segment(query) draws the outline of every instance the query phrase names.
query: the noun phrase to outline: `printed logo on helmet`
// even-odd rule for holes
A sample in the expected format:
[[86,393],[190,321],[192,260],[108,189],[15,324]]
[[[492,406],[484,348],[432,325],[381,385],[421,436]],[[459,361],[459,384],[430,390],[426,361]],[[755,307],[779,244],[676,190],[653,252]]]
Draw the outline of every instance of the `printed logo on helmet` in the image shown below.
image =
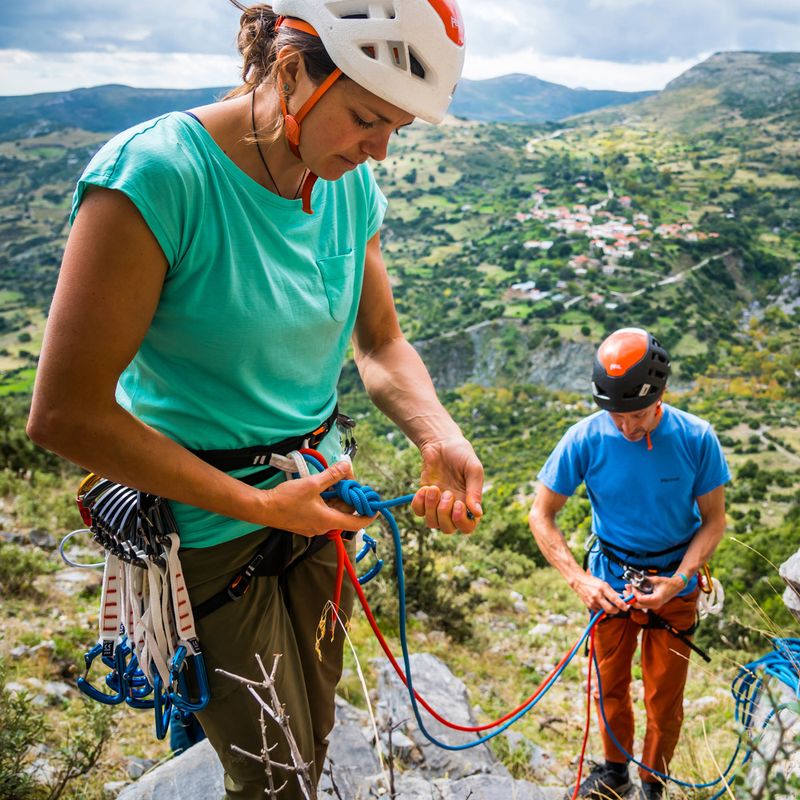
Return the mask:
[[428,0],[430,4],[442,20],[444,24],[447,35],[457,46],[464,46],[464,25],[462,16],[459,8],[454,0]]
[[609,336],[601,346],[597,354],[598,359],[610,377],[618,377],[624,375],[628,370],[645,356],[648,350],[648,336],[642,329],[628,328],[617,331]]

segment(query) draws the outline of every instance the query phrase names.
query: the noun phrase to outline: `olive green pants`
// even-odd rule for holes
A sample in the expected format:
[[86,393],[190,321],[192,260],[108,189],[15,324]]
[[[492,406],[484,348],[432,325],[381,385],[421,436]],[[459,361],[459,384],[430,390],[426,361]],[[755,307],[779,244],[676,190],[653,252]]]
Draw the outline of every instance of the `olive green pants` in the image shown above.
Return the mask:
[[[243,677],[263,680],[254,655],[259,654],[267,671],[271,670],[275,654],[282,654],[276,674],[276,692],[288,715],[289,724],[304,760],[310,763],[310,780],[315,787],[321,774],[327,748],[327,739],[335,720],[335,689],[341,675],[344,634],[339,629],[332,643],[328,629],[320,644],[321,660],[316,651],[317,630],[327,601],[333,597],[337,557],[335,543],[329,543],[315,554],[290,567],[281,579],[270,577],[254,578],[248,591],[240,601],[227,603],[196,623],[212,693],[208,707],[197,715],[224,768],[226,793],[229,800],[263,800],[268,784],[264,764],[232,752],[231,744],[257,755],[263,750],[259,706],[245,686],[216,672],[220,668]],[[208,548],[180,550],[180,559],[192,603],[194,607],[221,591],[260,548],[273,529],[262,529],[239,539]],[[266,734],[272,762],[293,764],[285,737],[273,720],[266,718]],[[273,769],[275,788],[289,781],[279,796],[281,800],[301,800],[303,795],[296,777],[284,770]],[[345,574],[340,611],[347,618],[352,610],[354,591]],[[301,556],[310,540],[295,535],[293,557]],[[353,543],[346,543],[351,559]]]

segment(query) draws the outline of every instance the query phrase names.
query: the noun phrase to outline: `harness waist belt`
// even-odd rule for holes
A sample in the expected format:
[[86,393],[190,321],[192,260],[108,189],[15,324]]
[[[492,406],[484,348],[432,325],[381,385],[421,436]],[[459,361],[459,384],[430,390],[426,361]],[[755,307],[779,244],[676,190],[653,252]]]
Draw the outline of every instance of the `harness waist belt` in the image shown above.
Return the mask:
[[[316,448],[333,427],[339,415],[337,404],[330,416],[312,431],[302,435],[290,437],[272,444],[260,445],[237,449],[199,450],[190,450],[194,455],[214,467],[226,472],[261,465],[269,465],[271,456],[276,455],[285,455],[304,446]],[[255,476],[265,475],[252,482],[253,476],[247,476],[240,479],[247,483],[260,482],[278,471],[274,466],[255,474]]]
[[[632,567],[640,571],[650,574],[672,572],[680,565],[683,553],[681,553],[681,557],[661,566],[653,566],[646,564],[647,560],[657,558],[675,552],[686,549],[694,537],[694,535],[686,541],[672,547],[657,551],[634,551],[606,542],[597,536],[597,541],[602,554],[616,565],[624,567]],[[637,561],[626,560],[618,556],[615,551],[624,555],[634,557]],[[640,563],[639,559],[646,563]]]

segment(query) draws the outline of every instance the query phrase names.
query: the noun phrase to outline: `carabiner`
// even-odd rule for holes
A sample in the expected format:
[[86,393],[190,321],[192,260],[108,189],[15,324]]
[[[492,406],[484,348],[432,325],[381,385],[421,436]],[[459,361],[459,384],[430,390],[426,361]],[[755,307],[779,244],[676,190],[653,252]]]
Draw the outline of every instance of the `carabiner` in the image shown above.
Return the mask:
[[129,661],[123,677],[125,682],[126,692],[126,703],[130,706],[137,709],[149,709],[154,707],[154,699],[150,696],[153,692],[153,687],[138,662],[137,656],[133,653]]
[[164,739],[168,730],[171,718],[172,710],[172,702],[168,693],[164,691],[162,680],[157,670],[154,670],[153,681],[153,688],[154,694],[153,703],[155,719],[155,731],[157,739],[162,740]]
[[[361,549],[355,557],[355,562],[358,563],[371,551],[375,553],[377,559],[377,544],[376,540],[364,532],[362,535],[363,545]],[[371,568],[358,579],[360,585],[364,585],[379,574],[384,564],[384,560],[378,558]]]
[[124,656],[118,654],[119,648],[115,652],[112,671],[106,678],[106,684],[115,694],[109,694],[94,686],[88,679],[89,673],[96,658],[100,655],[102,661],[108,666],[108,661],[102,657],[103,651],[103,643],[99,643],[84,655],[86,670],[84,676],[78,678],[76,682],[77,687],[80,691],[98,702],[108,705],[116,705],[122,703],[125,699],[125,685],[123,675],[125,666],[124,661]]
[[208,682],[203,656],[199,652],[192,656],[197,684],[199,691],[199,697],[195,700],[190,697],[188,683],[184,667],[188,667],[187,656],[187,649],[185,645],[180,645],[177,649],[170,665],[171,686],[168,693],[172,702],[179,710],[193,713],[204,709],[208,704],[210,697]]

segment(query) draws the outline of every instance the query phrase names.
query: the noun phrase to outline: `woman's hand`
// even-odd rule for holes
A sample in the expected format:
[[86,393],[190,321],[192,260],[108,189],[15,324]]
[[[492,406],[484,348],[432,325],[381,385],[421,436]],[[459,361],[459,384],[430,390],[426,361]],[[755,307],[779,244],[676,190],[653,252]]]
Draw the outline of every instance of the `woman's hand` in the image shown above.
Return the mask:
[[469,442],[464,437],[458,436],[426,444],[420,448],[423,464],[420,481],[421,485],[412,502],[412,509],[417,516],[425,516],[425,523],[431,528],[439,529],[446,533],[452,533],[456,530],[471,534],[483,513],[481,504],[484,473],[482,466]]
[[332,465],[324,471],[304,478],[288,480],[262,492],[264,509],[264,525],[290,531],[306,537],[312,537],[324,534],[331,530],[357,531],[373,522],[377,518],[354,515],[351,508],[338,499],[324,500],[320,494],[341,480],[355,479],[350,461],[341,461]]

